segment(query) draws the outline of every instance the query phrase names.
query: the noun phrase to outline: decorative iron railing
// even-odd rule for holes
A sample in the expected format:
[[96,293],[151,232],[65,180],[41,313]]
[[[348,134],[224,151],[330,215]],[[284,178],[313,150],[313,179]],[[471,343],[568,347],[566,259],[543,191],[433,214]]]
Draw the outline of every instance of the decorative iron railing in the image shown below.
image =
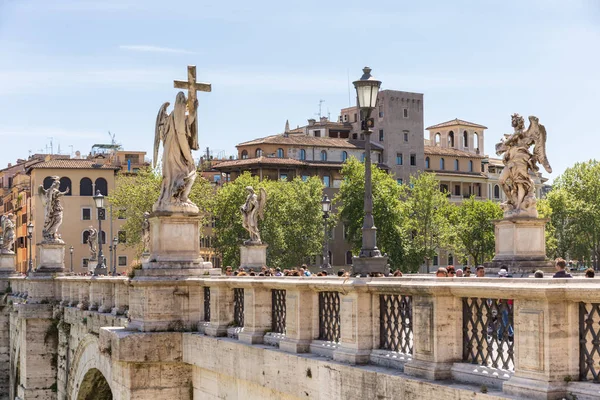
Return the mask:
[[272,289],[272,332],[281,334],[285,334],[286,320],[286,290]]
[[206,286],[202,289],[204,289],[204,321],[206,322],[210,322],[210,303],[211,299],[210,292],[210,287]]
[[327,291],[323,292],[319,292],[319,340],[322,340],[334,342],[339,342],[340,336],[340,297],[339,292],[331,291]]
[[513,300],[501,299],[471,298],[463,298],[463,361],[490,367],[514,371],[514,341],[513,318]]
[[600,383],[600,303],[587,303],[581,302],[579,305],[579,329],[580,351],[580,380],[588,381],[592,381],[596,383]]
[[407,354],[413,354],[412,296],[383,294],[379,296],[380,300],[380,349],[392,351]]
[[244,327],[244,288],[234,288],[234,325],[237,327]]

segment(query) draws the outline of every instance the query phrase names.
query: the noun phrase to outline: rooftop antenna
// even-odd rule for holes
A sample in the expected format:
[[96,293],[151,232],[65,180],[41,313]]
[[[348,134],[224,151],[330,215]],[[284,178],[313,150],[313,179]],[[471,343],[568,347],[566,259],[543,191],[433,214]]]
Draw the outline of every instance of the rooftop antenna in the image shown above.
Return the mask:
[[322,116],[322,103],[323,103],[326,101],[321,99],[319,101],[319,114],[318,112],[319,120]]
[[115,135],[117,134],[111,134],[111,133],[109,130],[108,133],[111,139],[111,145],[115,146],[114,145],[116,144],[115,139]]
[[49,137],[50,141],[50,154],[53,154],[53,137]]
[[58,154],[61,154],[60,143],[58,145],[58,151],[57,149]]
[[73,156],[73,148],[74,146],[72,145],[67,146],[70,148],[70,158],[74,157]]
[[329,119],[330,121],[330,116],[331,114],[329,110],[329,108],[327,108],[328,121]]

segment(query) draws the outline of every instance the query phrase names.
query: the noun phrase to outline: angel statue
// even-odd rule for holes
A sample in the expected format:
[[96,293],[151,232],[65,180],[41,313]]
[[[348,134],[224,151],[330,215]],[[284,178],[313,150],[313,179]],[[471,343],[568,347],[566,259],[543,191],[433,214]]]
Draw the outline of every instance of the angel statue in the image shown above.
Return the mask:
[[166,112],[170,104],[169,102],[164,103],[159,111],[156,122],[154,148],[153,167],[156,167],[160,143],[163,143],[162,168],[163,179],[159,198],[153,206],[153,211],[182,212],[198,213],[198,208],[188,197],[196,177],[196,165],[192,155],[192,150],[198,150],[197,113],[198,101],[188,102],[184,93],[178,92],[173,110],[170,114]]
[[150,245],[150,223],[149,221],[150,213],[146,212],[144,212],[143,216],[141,237],[142,235],[143,254],[145,254],[149,251]]
[[2,229],[2,236],[3,240],[2,245],[0,249],[0,254],[14,254],[13,247],[15,240],[15,222],[14,215],[11,213],[0,217],[0,226]]
[[243,215],[243,227],[250,233],[250,240],[243,241],[245,245],[254,245],[262,243],[258,226],[259,217],[264,220],[264,210],[267,199],[267,195],[264,188],[260,188],[259,193],[261,194],[257,195],[252,187],[250,186],[246,187],[248,195],[244,204],[240,208]]
[[[503,155],[503,162],[505,166],[499,178],[499,183],[508,199],[500,206],[504,209],[504,217],[528,217],[537,218],[538,214],[536,206],[535,185],[531,175],[535,176],[539,170],[538,164],[542,165],[547,172],[551,174],[552,170],[547,158],[545,146],[546,142],[546,130],[537,117],[529,116],[530,126],[524,131],[524,119],[518,114],[513,114],[512,119],[513,134],[505,135],[504,139],[496,145],[496,154]],[[532,154],[528,149],[533,145],[534,146]]]
[[44,213],[45,217],[42,231],[43,237],[42,243],[64,243],[61,239],[60,234],[57,233],[58,229],[62,223],[63,215],[63,207],[59,198],[69,193],[69,187],[63,192],[59,191],[60,183],[60,177],[56,176],[52,177],[53,181],[51,185],[46,191],[41,184],[38,188],[38,194],[41,198],[42,205],[44,206]]
[[87,231],[88,231],[88,236],[87,243],[89,244],[90,252],[90,256],[91,260],[96,260],[97,258],[98,231],[92,226],[90,226]]

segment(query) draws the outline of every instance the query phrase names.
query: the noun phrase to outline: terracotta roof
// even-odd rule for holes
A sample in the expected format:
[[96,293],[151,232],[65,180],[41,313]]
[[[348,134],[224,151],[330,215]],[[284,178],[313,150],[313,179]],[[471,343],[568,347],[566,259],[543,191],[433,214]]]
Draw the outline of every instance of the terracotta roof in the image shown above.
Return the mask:
[[[273,144],[307,146],[322,147],[348,148],[353,149],[364,149],[364,140],[343,139],[324,137],[315,137],[302,134],[291,134],[285,137],[283,134],[279,134],[240,143],[236,147],[261,144]],[[372,143],[372,147],[380,148],[384,148],[376,143]]]
[[426,128],[427,130],[447,127],[459,125],[461,126],[465,126],[483,129],[489,129],[485,126],[481,125],[471,122],[455,118],[455,119],[431,126]]
[[52,160],[40,162],[31,166],[28,170],[35,169],[99,169],[118,170],[121,168],[108,163],[103,165],[99,164],[92,160],[72,159],[55,159],[57,160]]
[[[255,166],[284,166],[296,168],[309,167],[324,167],[341,168],[344,162],[340,161],[299,160],[289,158],[263,157],[235,160],[229,161],[225,161],[213,166],[213,169],[217,170],[233,168],[241,168],[239,169],[249,168]],[[378,167],[386,170],[390,168],[384,164],[379,164]]]
[[472,153],[461,150],[450,148],[444,148],[440,146],[424,146],[424,155],[434,155],[454,157],[473,158],[479,158],[483,159],[485,156]]

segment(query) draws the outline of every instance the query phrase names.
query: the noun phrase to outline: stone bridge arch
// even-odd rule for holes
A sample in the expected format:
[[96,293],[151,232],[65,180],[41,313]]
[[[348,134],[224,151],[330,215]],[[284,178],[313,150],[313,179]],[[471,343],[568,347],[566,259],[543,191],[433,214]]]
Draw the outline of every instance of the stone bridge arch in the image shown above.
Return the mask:
[[73,361],[69,369],[69,377],[67,385],[67,398],[71,400],[113,400],[115,391],[113,387],[111,358],[100,352],[99,342],[98,338],[92,334],[87,334],[80,342],[73,358]]

